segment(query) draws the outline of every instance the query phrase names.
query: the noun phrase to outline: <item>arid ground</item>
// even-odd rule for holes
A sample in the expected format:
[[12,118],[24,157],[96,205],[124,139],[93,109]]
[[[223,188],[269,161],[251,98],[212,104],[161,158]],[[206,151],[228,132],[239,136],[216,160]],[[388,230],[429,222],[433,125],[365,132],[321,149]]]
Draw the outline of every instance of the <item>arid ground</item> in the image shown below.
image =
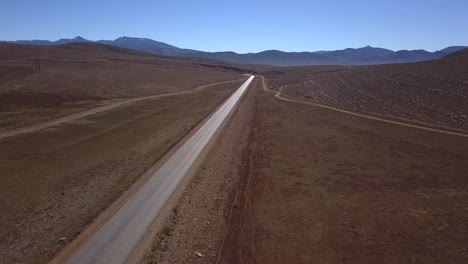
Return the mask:
[[294,98],[376,116],[381,116],[391,119],[402,119],[408,122],[420,122],[468,130],[468,67],[468,50],[463,50],[436,61],[416,63],[370,66],[324,66],[284,68],[278,71],[273,71],[265,76],[269,81],[269,85],[274,89],[280,90],[284,95]]
[[[33,47],[41,50],[43,60],[40,72],[35,72],[28,63],[20,62],[1,64],[0,101],[1,128],[0,137],[0,227],[0,263],[44,263],[48,261],[125,191],[172,147],[223,102],[246,78],[239,69],[211,62],[200,63],[168,58],[157,58],[157,65],[153,64],[153,56],[122,49],[105,51],[111,47],[100,45],[80,45],[56,47]],[[9,59],[28,55],[32,47],[4,44],[9,50],[0,52]],[[101,56],[120,56],[118,68],[114,68],[114,62],[70,61],[79,56],[88,60]],[[31,132],[21,133],[23,128],[34,128]],[[46,56],[57,61],[44,62]],[[60,116],[65,122],[54,123]],[[145,63],[148,57],[152,63]],[[84,117],[75,117],[84,113]]]
[[[301,97],[287,81],[308,76],[332,83],[341,79],[340,67],[331,66],[319,68],[292,68],[277,69],[267,74],[267,89],[278,91],[283,86],[284,96],[300,102],[292,102],[276,98],[274,92],[265,91],[259,77],[244,99],[229,125],[183,195],[163,229],[155,238],[142,263],[463,263],[468,261],[468,191],[467,187],[468,147],[468,134],[455,129],[460,135],[428,130],[420,122],[435,122],[427,126],[439,125],[463,128],[466,123],[435,115],[422,120],[407,110],[408,123],[422,125],[416,128],[357,116],[307,104],[315,97]],[[332,103],[343,99],[330,87],[328,100],[318,102],[365,113],[346,104]],[[401,120],[401,116],[376,105],[377,113],[368,116],[390,117],[389,120]],[[360,70],[397,69],[401,66],[423,71],[417,64],[368,67]],[[463,79],[465,75],[459,74],[451,77],[463,93],[467,93]],[[302,90],[312,94],[322,92],[317,84],[302,85]],[[445,101],[435,100],[436,104],[427,106],[432,109],[450,105],[450,97],[443,97]],[[462,100],[455,97],[452,108],[466,114]],[[427,67],[434,65],[447,69],[451,67],[443,62],[429,62]],[[390,98],[397,105],[406,105],[395,96]],[[405,91],[413,95],[418,87],[408,87]],[[396,91],[400,86],[390,86],[388,90]],[[386,101],[386,92],[378,100]],[[232,144],[232,139],[236,140],[240,144]],[[424,70],[428,76],[436,76]]]
[[[194,59],[181,59],[158,57],[142,52],[96,44],[77,43],[51,47],[35,46],[28,46],[0,43],[0,132],[43,122],[84,110],[109,104],[121,100],[191,90],[198,86],[222,81],[238,79],[243,70],[232,66],[210,61],[202,61]],[[38,53],[40,57],[40,71],[36,70],[35,57]]]
[[[230,65],[221,62],[155,57],[148,54],[96,44],[75,44],[56,47],[41,47],[0,44],[0,130],[0,263],[47,263],[136,182],[162,157],[211,113],[245,80],[243,73],[254,72],[258,75],[197,171],[187,182],[158,231],[148,235],[140,257],[132,260],[141,263],[464,263],[468,261],[468,103],[468,53],[463,51],[433,62],[371,66],[327,66],[282,68]],[[41,71],[35,71],[34,55],[41,54]],[[70,117],[67,121],[54,124],[54,119]],[[88,116],[76,117],[84,111],[92,111]],[[25,128],[38,128],[23,134]]]

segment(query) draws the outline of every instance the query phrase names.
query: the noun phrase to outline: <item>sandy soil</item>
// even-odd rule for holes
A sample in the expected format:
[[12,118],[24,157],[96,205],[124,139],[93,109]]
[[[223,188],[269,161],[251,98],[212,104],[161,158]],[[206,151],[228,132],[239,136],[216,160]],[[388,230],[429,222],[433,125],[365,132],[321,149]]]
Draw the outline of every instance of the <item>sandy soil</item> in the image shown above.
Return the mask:
[[25,135],[20,135],[0,140],[0,211],[2,212],[0,220],[0,263],[43,263],[49,259],[82,230],[129,187],[140,176],[198,123],[210,113],[235,89],[243,82],[212,86],[197,92],[151,100],[145,100],[87,117],[65,124]]
[[[163,232],[154,239],[153,247],[143,263],[452,263],[465,263],[468,259],[467,227],[468,211],[468,195],[466,173],[466,158],[468,154],[468,138],[382,122],[318,107],[279,100],[271,93],[263,91],[258,80],[249,93],[252,99],[244,101],[240,109],[249,108],[249,123],[233,134],[233,127],[228,128],[217,144],[219,148],[214,149],[176,207]],[[239,146],[230,145],[240,131],[249,131],[248,142]],[[234,156],[228,153],[237,153],[240,146],[243,150]]]

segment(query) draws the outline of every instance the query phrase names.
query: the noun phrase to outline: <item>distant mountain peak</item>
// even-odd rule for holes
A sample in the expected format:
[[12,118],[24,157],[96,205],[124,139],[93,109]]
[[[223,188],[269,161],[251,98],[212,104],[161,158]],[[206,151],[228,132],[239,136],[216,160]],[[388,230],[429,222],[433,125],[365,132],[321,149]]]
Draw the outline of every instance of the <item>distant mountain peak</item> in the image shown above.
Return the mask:
[[256,53],[239,54],[234,52],[205,52],[196,50],[184,49],[150,39],[125,36],[120,37],[114,40],[105,40],[93,41],[87,40],[80,36],[78,36],[73,39],[62,39],[55,41],[38,40],[28,41],[19,41],[13,42],[18,44],[41,45],[61,45],[76,42],[91,42],[147,52],[160,55],[171,56],[203,58],[228,61],[238,63],[268,64],[278,66],[326,65],[334,64],[349,65],[362,65],[412,62],[432,60],[440,58],[446,55],[464,48],[463,46],[456,46],[450,47],[434,52],[430,52],[423,50],[406,50],[396,51],[375,47],[369,45],[358,48],[349,48],[340,50],[328,51],[306,52],[288,52],[277,50],[267,50]]
[[73,40],[78,41],[88,41],[86,39],[80,36],[75,36],[77,37],[73,38]]

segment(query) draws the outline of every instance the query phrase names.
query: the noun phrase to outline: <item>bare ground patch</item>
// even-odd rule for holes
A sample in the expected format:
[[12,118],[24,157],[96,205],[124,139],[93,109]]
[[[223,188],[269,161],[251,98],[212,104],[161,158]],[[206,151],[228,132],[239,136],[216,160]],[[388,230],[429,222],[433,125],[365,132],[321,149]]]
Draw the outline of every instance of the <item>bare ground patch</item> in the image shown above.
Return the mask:
[[211,87],[199,92],[144,101],[91,116],[77,122],[61,125],[52,129],[0,140],[0,208],[2,212],[0,220],[0,237],[1,263],[44,263],[72,239],[103,210],[126,190],[141,175],[181,138],[217,107],[231,92],[239,86],[240,82]]

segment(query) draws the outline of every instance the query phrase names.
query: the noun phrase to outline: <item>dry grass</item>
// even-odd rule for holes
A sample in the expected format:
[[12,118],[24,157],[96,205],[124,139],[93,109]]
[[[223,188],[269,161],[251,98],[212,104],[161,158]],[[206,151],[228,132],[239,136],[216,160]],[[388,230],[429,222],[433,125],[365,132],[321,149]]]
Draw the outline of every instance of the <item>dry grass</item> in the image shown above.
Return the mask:
[[468,49],[437,61],[416,63],[372,66],[324,66],[283,68],[281,73],[267,73],[267,78],[272,89],[280,90],[291,97],[352,111],[378,116],[385,116],[390,119],[405,119],[411,122],[421,122],[461,129],[468,130],[468,57]]
[[[215,86],[193,93],[143,101],[115,109],[43,131],[7,138],[0,141],[0,210],[0,238],[1,263],[43,263],[50,258],[77,234],[149,168],[167,151],[222,102],[242,81],[235,83]],[[66,241],[60,241],[60,237],[66,237]]]
[[[120,99],[140,97],[189,90],[201,85],[229,80],[239,79],[240,75],[245,70],[233,65],[225,65],[218,62],[208,61],[199,61],[195,59],[181,59],[161,57],[156,57],[156,64],[154,64],[155,57],[150,54],[112,47],[103,45],[79,43],[55,47],[25,46],[1,43],[0,48],[0,119],[0,130],[8,130],[42,122],[101,105]],[[35,71],[34,57],[37,52],[41,55],[41,72]]]
[[465,263],[468,259],[467,228],[466,224],[468,201],[466,166],[468,139],[356,117],[323,108],[283,101],[274,98],[271,93],[259,91],[249,157],[244,163],[245,171],[231,201],[235,207],[226,242],[222,250],[221,263],[312,263],[316,261],[327,263]]

